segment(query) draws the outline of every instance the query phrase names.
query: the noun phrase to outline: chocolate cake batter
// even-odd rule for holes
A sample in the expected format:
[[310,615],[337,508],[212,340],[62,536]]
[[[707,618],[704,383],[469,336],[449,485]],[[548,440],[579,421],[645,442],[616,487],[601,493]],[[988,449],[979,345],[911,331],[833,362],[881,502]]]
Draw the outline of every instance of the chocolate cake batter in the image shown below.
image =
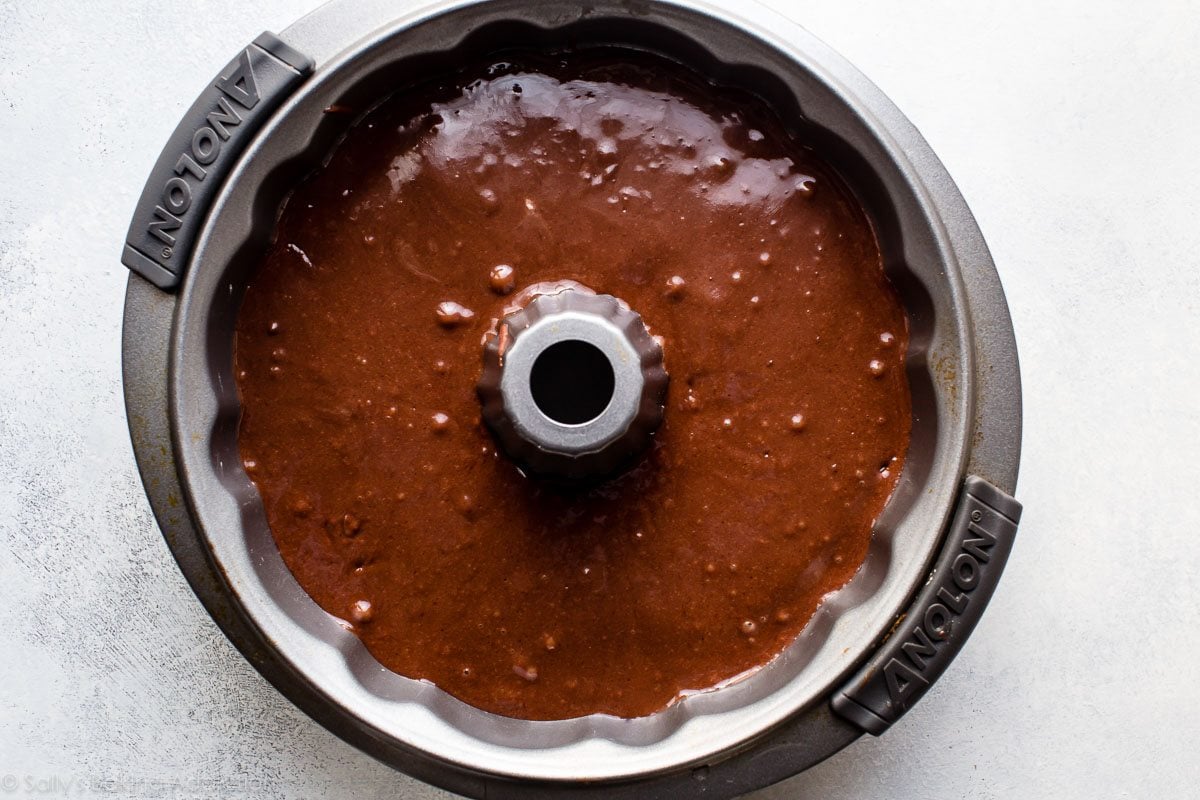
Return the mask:
[[[287,565],[318,604],[347,623],[383,665],[405,676],[426,679],[477,708],[524,719],[553,719],[600,713],[631,717],[658,711],[686,692],[710,688],[770,661],[799,634],[825,595],[845,584],[862,564],[875,521],[896,483],[910,438],[910,396],[903,368],[908,328],[865,212],[835,173],[755,100],[709,86],[678,67],[637,55],[516,59],[386,101],[355,123],[324,166],[293,192],[243,304],[236,337],[237,378],[244,411],[239,439],[245,468],[261,493],[271,528]],[[500,451],[479,418],[480,339],[522,287],[564,279],[623,299],[660,338],[670,381],[664,418],[651,451],[629,472],[587,490],[569,491],[525,478]]]

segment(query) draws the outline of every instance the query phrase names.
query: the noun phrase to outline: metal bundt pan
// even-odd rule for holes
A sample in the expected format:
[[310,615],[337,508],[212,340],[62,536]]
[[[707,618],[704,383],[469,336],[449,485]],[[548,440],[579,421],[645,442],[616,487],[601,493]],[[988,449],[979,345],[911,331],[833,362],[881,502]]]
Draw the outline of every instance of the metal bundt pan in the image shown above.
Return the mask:
[[[1003,568],[1021,510],[1013,499],[1020,451],[1020,382],[1013,332],[1002,288],[982,236],[955,185],[917,131],[882,94],[849,64],[799,27],[751,2],[729,7],[695,1],[407,3],[396,0],[334,0],[278,35],[265,34],[232,61],[189,111],[153,172],[134,219],[123,261],[132,269],[125,306],[124,373],[129,424],[143,481],[167,542],[197,595],[230,639],[279,690],[335,734],[405,772],[462,794],[492,797],[593,793],[607,797],[732,796],[772,783],[810,767],[862,734],[883,732],[934,682],[971,631]],[[869,211],[881,240],[886,269],[902,298],[912,325],[907,370],[913,393],[913,439],[900,483],[876,528],[867,561],[851,583],[828,598],[800,637],[774,661],[749,677],[683,699],[662,712],[629,721],[602,715],[544,723],[504,718],[468,706],[428,683],[403,678],[381,667],[357,638],[311,600],[288,571],[272,540],[261,502],[236,453],[239,403],[232,372],[233,328],[247,278],[271,235],[278,207],[289,189],[329,151],[347,122],[324,111],[334,105],[363,108],[430,75],[504,48],[625,46],[674,58],[722,85],[748,89],[767,101],[835,165]],[[203,178],[177,166],[186,152],[206,159]],[[225,131],[215,131],[212,109],[225,114]]]

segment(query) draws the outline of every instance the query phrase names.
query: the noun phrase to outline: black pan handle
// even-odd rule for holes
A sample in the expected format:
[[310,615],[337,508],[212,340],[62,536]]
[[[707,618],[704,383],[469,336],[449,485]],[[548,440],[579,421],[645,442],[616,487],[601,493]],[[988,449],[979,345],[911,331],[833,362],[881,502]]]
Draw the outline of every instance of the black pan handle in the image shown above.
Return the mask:
[[124,265],[165,291],[173,291],[181,282],[202,224],[222,185],[253,136],[271,114],[314,69],[314,61],[266,31],[240,52],[216,77],[193,104],[175,130],[156,163],[136,207],[121,259]]
[[1021,503],[981,478],[972,475],[966,479],[945,543],[929,580],[868,662],[831,700],[832,711],[873,735],[880,735],[913,706],[946,669],[970,635],[991,598],[1011,550],[1022,511]]

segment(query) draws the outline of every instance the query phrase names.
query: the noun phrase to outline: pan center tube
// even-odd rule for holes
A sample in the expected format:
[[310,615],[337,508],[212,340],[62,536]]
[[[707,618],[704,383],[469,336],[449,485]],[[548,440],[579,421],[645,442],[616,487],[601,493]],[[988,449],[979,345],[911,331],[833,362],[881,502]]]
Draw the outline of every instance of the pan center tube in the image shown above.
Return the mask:
[[664,367],[662,346],[648,331],[640,316],[616,297],[597,294],[575,283],[537,295],[507,313],[485,339],[483,372],[478,385],[483,418],[506,454],[526,473],[541,478],[571,483],[596,481],[613,475],[630,466],[648,448],[662,419],[668,377]]

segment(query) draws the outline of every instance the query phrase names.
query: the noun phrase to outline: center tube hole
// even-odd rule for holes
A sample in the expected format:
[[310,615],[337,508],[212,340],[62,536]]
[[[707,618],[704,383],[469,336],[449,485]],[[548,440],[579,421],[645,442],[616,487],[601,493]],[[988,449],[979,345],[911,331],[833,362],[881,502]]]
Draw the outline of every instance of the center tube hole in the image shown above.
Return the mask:
[[607,356],[597,347],[587,342],[578,340],[565,340],[547,347],[536,359],[530,372],[530,387],[534,402],[540,411],[556,423],[571,425],[586,423],[600,416],[609,404],[614,394],[615,380],[613,368]]

